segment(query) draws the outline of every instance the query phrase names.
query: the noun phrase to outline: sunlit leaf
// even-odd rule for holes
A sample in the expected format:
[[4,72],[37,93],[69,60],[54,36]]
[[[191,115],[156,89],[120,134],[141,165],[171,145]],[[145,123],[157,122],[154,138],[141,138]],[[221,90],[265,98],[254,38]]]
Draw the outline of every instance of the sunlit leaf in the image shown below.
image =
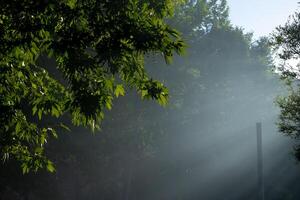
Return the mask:
[[123,96],[125,95],[125,91],[123,87],[123,85],[118,84],[116,87],[115,92],[115,96],[118,97],[121,95],[122,96]]

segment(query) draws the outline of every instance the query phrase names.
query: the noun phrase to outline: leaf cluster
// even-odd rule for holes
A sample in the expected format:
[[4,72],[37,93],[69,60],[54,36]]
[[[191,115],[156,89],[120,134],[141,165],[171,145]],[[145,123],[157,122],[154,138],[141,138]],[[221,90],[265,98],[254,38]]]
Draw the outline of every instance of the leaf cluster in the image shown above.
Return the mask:
[[[102,0],[56,0],[40,1],[26,0],[22,1],[14,0],[1,1],[0,13],[0,124],[2,128],[0,134],[0,152],[4,160],[12,156],[20,161],[24,172],[46,168],[50,171],[54,171],[52,163],[44,154],[44,147],[49,136],[57,136],[55,129],[59,127],[50,123],[52,118],[60,118],[66,113],[70,113],[73,124],[88,126],[94,130],[100,127],[100,123],[104,116],[105,109],[111,109],[114,98],[125,94],[125,86],[135,88],[145,98],[157,99],[161,104],[165,104],[168,96],[166,88],[159,82],[149,77],[144,67],[144,58],[147,53],[161,53],[166,61],[170,62],[174,52],[180,53],[185,48],[178,32],[165,23],[164,18],[171,15],[175,7],[181,1],[159,0],[146,1],[134,0],[108,1]],[[39,61],[43,57],[48,57],[48,61],[53,59],[57,66],[50,66]]]

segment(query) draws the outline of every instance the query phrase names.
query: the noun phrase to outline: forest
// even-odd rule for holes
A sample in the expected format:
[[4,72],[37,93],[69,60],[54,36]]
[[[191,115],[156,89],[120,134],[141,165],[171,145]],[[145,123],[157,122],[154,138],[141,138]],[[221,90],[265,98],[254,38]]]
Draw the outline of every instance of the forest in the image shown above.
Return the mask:
[[[252,33],[232,23],[230,19],[230,9],[227,0],[120,0],[116,1],[94,0],[46,0],[42,1],[24,0],[4,0],[0,6],[0,200],[209,200],[300,200],[300,147],[298,143],[300,135],[300,104],[299,65],[293,66],[288,61],[300,59],[300,13],[290,13],[292,17],[269,36],[255,38]],[[263,157],[263,198],[258,191],[258,176],[256,125],[259,121],[262,125]]]

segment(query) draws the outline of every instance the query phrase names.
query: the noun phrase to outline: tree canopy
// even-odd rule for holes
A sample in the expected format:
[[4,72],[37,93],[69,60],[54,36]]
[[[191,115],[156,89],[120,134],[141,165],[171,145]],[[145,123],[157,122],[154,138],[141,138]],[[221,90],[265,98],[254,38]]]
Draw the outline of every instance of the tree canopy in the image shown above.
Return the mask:
[[64,124],[60,123],[63,116],[71,116],[73,124],[87,126],[97,129],[104,116],[104,109],[111,109],[113,98],[124,95],[126,87],[135,88],[142,98],[156,99],[162,104],[166,103],[168,95],[167,91],[162,83],[149,77],[144,67],[144,57],[149,53],[162,54],[166,62],[170,62],[174,52],[180,53],[185,48],[178,32],[165,23],[164,19],[172,14],[175,7],[180,1],[162,0],[141,1],[137,0],[108,1],[88,0],[59,0],[40,1],[26,0],[22,1],[14,0],[1,1],[0,10],[0,127],[0,153],[4,160],[13,157],[21,162],[23,172],[45,168],[54,172],[53,164],[44,153],[44,147],[49,137],[57,137],[56,129],[61,128],[67,128]]
[[[280,109],[280,114],[278,124],[279,130],[284,134],[293,138],[298,139],[300,138],[300,91],[299,78],[300,72],[299,68],[300,48],[300,37],[299,33],[300,29],[300,13],[297,12],[289,18],[288,22],[284,25],[277,27],[276,31],[272,34],[271,42],[274,48],[278,55],[280,61],[278,65],[276,70],[281,74],[283,79],[286,80],[288,87],[289,95],[278,97],[277,103]],[[298,159],[300,159],[300,146],[295,147],[295,154]]]

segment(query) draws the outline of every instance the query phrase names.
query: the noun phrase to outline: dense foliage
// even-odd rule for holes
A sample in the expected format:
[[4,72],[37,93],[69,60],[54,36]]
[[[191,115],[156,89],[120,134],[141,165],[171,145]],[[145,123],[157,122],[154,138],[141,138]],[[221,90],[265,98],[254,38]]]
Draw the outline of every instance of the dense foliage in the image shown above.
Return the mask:
[[[168,63],[172,57],[175,50],[179,54],[184,46],[178,32],[166,24],[163,19],[171,15],[177,2],[168,0],[140,1],[136,0],[106,1],[89,0],[39,1],[28,0],[24,1],[10,0],[1,2],[0,11],[0,111],[0,124],[1,128],[0,137],[0,154],[4,160],[13,157],[21,161],[23,172],[47,167],[50,172],[54,170],[52,163],[45,157],[44,148],[49,136],[57,137],[56,127],[65,127],[60,120],[55,120],[51,118],[59,118],[66,113],[70,113],[73,124],[88,126],[94,130],[98,128],[103,118],[105,108],[111,109],[113,99],[125,93],[124,84],[129,87],[134,88],[141,94],[142,98],[150,98],[158,100],[160,104],[165,104],[167,100],[167,91],[163,84],[149,77],[144,67],[144,58],[147,53],[161,53]],[[49,65],[50,60],[55,60],[55,64]]]
[[[299,33],[300,29],[300,13],[296,13],[290,17],[289,21],[285,25],[279,26],[272,36],[272,43],[274,48],[279,56],[280,62],[277,67],[278,72],[280,72],[284,80],[286,80],[287,85],[289,94],[278,98],[277,102],[281,111],[278,124],[279,129],[282,133],[295,139],[299,139],[300,135],[300,91],[299,78],[300,72],[299,68],[300,48],[300,37]],[[295,147],[295,154],[298,159],[300,159],[300,146]]]

